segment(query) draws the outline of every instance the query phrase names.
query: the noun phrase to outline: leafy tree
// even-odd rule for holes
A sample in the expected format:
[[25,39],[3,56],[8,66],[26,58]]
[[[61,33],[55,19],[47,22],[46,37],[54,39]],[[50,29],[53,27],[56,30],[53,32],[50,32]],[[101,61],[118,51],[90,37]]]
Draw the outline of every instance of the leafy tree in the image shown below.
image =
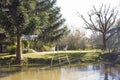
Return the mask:
[[[56,0],[51,1],[45,0],[43,0],[44,2],[43,6],[47,9],[46,10],[45,12],[42,12],[48,16],[45,16],[43,20],[43,14],[42,16],[39,17],[42,19],[42,21],[43,21],[41,25],[41,32],[37,35],[39,35],[38,38],[40,40],[41,40],[46,43],[51,42],[52,42],[58,39],[66,33],[67,33],[67,27],[65,26],[61,27],[61,26],[65,21],[65,19],[63,19],[61,14],[60,13],[60,8],[55,6]],[[42,1],[41,0],[39,4],[38,2],[39,7],[40,5]],[[45,3],[46,6],[44,6]]]
[[55,6],[56,0],[23,0],[1,0],[0,3],[0,24],[1,28],[3,28],[10,36],[11,37],[16,39],[17,43],[17,54],[16,52],[17,63],[20,63],[21,61],[21,55],[22,51],[21,40],[22,40],[21,38],[23,34],[28,35],[38,35],[37,41],[41,40],[42,41],[46,43],[49,42],[51,42],[59,38],[67,32],[67,27],[60,27],[64,22],[65,21],[60,13],[60,8],[59,8]]
[[[67,26],[61,26],[64,24],[65,20],[60,13],[60,8],[55,5],[56,4],[56,0],[41,0],[37,2],[36,11],[35,9],[34,13],[36,17],[32,18],[31,17],[30,23],[29,23],[27,28],[26,29],[25,34],[33,34],[38,35],[38,39],[37,37],[34,41],[34,45],[36,45],[33,47],[37,46],[38,43],[41,43],[41,45],[44,45],[55,41],[62,37],[63,35],[68,33],[70,31],[67,28]],[[38,22],[39,21],[41,22]]]
[[83,19],[87,26],[87,29],[94,30],[92,31],[100,32],[102,35],[103,47],[104,51],[106,48],[106,44],[108,39],[116,33],[112,32],[114,33],[109,32],[114,28],[114,24],[116,20],[116,17],[118,13],[114,8],[112,10],[109,5],[109,7],[105,6],[107,5],[103,6],[103,5],[97,10],[95,6],[93,6],[93,10],[92,8],[91,13],[88,13],[89,21],[87,21],[82,15],[81,18]]
[[26,23],[27,23],[28,14],[30,11],[25,4],[30,4],[28,5],[34,4],[32,3],[36,1],[34,0],[1,0],[0,3],[0,24],[9,35],[14,35],[17,39],[17,48],[16,59],[17,63],[21,63],[21,55],[22,51],[21,40],[23,39],[21,39],[23,31],[24,31]]

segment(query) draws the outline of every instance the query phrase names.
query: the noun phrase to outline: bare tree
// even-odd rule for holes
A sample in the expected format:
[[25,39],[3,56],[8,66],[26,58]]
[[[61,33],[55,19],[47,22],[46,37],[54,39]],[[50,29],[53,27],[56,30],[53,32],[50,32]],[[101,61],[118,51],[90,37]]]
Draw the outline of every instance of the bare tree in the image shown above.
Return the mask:
[[112,8],[112,10],[109,4],[108,8],[106,5],[102,5],[102,6],[98,8],[100,9],[96,9],[96,8],[94,5],[93,8],[91,11],[91,13],[88,13],[89,21],[85,18],[83,17],[85,16],[80,16],[84,21],[87,26],[86,28],[97,32],[100,32],[102,36],[103,49],[106,50],[106,45],[107,41],[110,37],[114,35],[114,32],[111,33],[110,31],[114,28],[114,24],[116,20],[116,17],[118,13],[119,12],[114,9],[116,8]]

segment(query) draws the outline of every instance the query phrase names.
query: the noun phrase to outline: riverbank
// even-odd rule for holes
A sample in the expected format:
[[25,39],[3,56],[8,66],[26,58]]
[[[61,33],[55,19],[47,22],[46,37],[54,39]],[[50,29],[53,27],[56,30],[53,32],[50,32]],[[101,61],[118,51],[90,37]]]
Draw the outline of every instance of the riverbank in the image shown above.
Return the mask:
[[106,53],[102,55],[101,56],[102,60],[106,62],[110,62],[114,64],[120,64],[120,52],[113,52],[109,53]]
[[[53,59],[52,64],[53,65],[57,65],[68,64],[68,60],[69,59],[69,60],[71,64],[78,63],[86,63],[99,62],[101,61],[101,57],[100,57],[102,53],[102,51],[98,50],[90,50],[88,51],[70,51],[64,52],[66,51],[51,52],[38,52],[30,53],[22,54],[22,63],[23,67],[25,65],[37,64],[40,65],[44,65],[48,66],[51,65],[51,60]],[[0,55],[0,66],[3,66],[10,65],[8,66],[12,65],[16,65],[15,60],[16,60],[15,55],[15,54],[13,55],[7,54],[4,54]],[[68,59],[67,58],[66,55],[67,53]],[[54,57],[53,57],[53,53],[54,53]]]

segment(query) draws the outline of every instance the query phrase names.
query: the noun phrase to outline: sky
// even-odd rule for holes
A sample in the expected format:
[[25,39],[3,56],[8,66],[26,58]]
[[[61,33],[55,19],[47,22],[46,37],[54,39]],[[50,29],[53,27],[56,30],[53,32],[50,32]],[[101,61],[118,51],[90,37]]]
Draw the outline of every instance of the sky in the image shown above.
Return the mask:
[[67,19],[66,20],[66,23],[65,23],[68,27],[70,29],[73,31],[77,29],[85,31],[86,31],[87,36],[91,36],[89,35],[90,33],[90,31],[86,30],[84,30],[83,26],[84,28],[85,26],[83,21],[78,15],[78,11],[80,15],[85,15],[93,8],[93,4],[96,8],[98,8],[103,4],[109,5],[112,7],[110,8],[115,7],[118,11],[120,8],[120,0],[57,0],[57,6],[61,7],[61,12],[63,16],[63,18]]

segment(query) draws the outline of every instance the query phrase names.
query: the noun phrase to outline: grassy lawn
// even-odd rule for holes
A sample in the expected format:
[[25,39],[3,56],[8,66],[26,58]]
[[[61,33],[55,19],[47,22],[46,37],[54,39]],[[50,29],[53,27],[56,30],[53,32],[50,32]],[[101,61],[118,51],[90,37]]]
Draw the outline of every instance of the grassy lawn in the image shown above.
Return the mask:
[[[22,54],[23,61],[25,59],[27,59],[28,63],[31,64],[33,63],[38,64],[39,63],[40,64],[44,63],[42,64],[50,64],[51,60],[53,56],[53,52],[54,53],[53,63],[54,62],[58,63],[59,62],[59,57],[63,57],[64,56],[64,58],[60,59],[62,61],[64,61],[68,58],[65,57],[66,55],[67,54],[69,59],[71,63],[80,62],[96,62],[100,61],[100,54],[102,54],[102,51],[98,50],[88,50],[84,51],[59,51],[55,52],[57,51],[54,52],[50,51],[52,52],[38,52],[30,53]],[[1,54],[0,56],[0,60],[1,59],[4,59],[2,60],[7,59],[9,63],[10,60],[8,59],[11,57],[15,57],[15,54],[9,55],[11,54]],[[1,60],[0,61],[1,63]]]

